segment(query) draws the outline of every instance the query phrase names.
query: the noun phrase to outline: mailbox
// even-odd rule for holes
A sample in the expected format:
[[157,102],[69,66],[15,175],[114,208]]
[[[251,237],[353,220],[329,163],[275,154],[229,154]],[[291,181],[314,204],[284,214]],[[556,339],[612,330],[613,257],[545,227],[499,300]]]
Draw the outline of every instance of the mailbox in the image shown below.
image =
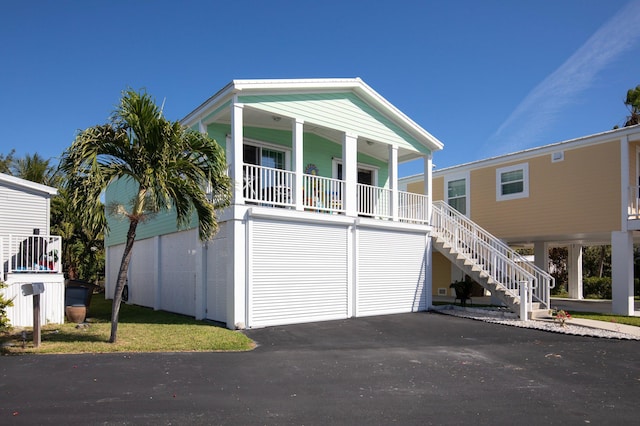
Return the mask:
[[22,292],[23,296],[38,295],[44,292],[45,288],[44,283],[37,282],[39,283],[33,283],[23,284],[21,287]]

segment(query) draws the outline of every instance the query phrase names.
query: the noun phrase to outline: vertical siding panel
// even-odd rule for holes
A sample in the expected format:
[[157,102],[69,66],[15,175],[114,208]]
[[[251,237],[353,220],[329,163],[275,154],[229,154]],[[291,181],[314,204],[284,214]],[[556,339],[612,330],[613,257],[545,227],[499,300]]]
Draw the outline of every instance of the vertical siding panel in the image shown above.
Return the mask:
[[226,222],[219,223],[219,229],[213,240],[208,243],[207,256],[207,309],[206,318],[216,321],[226,323],[227,319],[226,311],[227,307],[227,271],[229,260],[229,253],[231,249],[231,242],[228,237],[229,227]]
[[191,230],[165,235],[161,238],[160,285],[160,309],[187,315],[195,316],[195,257],[197,252],[194,246],[197,230]]

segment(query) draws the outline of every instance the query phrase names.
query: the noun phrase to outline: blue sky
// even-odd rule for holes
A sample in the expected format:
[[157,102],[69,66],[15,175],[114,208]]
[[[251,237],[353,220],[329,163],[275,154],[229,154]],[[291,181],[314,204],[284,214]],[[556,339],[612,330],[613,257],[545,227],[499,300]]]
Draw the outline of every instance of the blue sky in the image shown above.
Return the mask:
[[[185,1],[25,1],[3,3],[0,26],[0,153],[6,154],[14,147],[18,156],[36,153],[55,160],[72,141],[77,130],[106,122],[124,88],[145,89],[160,103],[166,99],[164,111],[168,119],[179,120],[233,79],[262,78],[359,77],[445,144],[445,149],[434,155],[434,163],[440,168],[604,131],[623,123],[628,112],[623,103],[627,90],[640,83],[640,0],[563,0],[507,1],[476,0],[371,2],[357,0]],[[401,176],[420,172],[422,167],[414,163],[401,166]]]

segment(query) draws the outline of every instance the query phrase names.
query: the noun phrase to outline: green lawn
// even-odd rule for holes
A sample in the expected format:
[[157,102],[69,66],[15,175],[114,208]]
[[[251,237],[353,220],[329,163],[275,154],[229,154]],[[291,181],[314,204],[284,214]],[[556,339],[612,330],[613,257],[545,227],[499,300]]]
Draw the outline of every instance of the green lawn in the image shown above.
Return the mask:
[[76,328],[76,324],[70,323],[42,326],[41,345],[37,349],[32,346],[32,329],[27,329],[26,341],[23,349],[22,330],[13,329],[10,333],[0,334],[0,343],[4,343],[1,353],[8,354],[37,353],[96,353],[119,352],[164,352],[187,351],[244,351],[253,349],[255,345],[250,339],[240,332],[216,326],[209,322],[197,321],[189,317],[137,306],[122,304],[120,314],[117,344],[107,343],[110,333],[111,300],[105,300],[103,294],[95,294],[92,299],[86,327]]
[[[609,314],[569,311],[570,315],[575,318],[582,318],[628,325],[640,327],[640,317],[634,316],[625,316]],[[467,307],[474,307],[478,308],[487,307],[498,307],[495,305],[481,305],[483,304],[473,305],[467,304]],[[438,302],[434,301],[432,305],[450,305],[450,302]],[[455,304],[459,306],[459,303]]]
[[632,316],[623,316],[617,315],[596,313],[586,312],[569,312],[572,317],[576,318],[580,318],[596,320],[615,323],[635,326],[640,327],[640,317]]

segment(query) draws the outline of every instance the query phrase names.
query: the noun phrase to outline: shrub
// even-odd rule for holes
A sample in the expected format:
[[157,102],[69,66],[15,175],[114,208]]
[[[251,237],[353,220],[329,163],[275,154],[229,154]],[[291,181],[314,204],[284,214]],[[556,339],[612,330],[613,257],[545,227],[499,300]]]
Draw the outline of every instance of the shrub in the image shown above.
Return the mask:
[[4,282],[0,281],[0,331],[7,329],[11,326],[10,325],[6,310],[7,307],[13,306],[13,301],[6,298],[4,294],[1,290],[7,286]]
[[583,293],[587,299],[612,299],[612,292],[611,277],[589,277],[583,279]]

